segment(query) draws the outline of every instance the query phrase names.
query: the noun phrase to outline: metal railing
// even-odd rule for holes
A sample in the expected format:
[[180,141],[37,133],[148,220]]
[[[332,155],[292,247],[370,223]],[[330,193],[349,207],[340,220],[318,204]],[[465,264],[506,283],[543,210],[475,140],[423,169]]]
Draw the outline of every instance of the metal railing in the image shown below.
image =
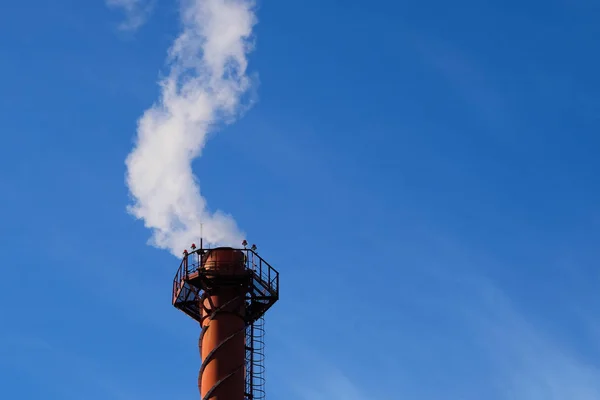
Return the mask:
[[[245,271],[253,271],[253,278],[261,283],[263,287],[268,290],[270,295],[278,296],[279,290],[279,273],[267,262],[252,249],[232,249],[244,253],[244,257]],[[190,275],[200,271],[204,268],[204,264],[208,257],[211,251],[210,249],[198,249],[186,254],[185,254],[175,275],[173,282],[173,295],[172,302],[175,303],[186,281]]]

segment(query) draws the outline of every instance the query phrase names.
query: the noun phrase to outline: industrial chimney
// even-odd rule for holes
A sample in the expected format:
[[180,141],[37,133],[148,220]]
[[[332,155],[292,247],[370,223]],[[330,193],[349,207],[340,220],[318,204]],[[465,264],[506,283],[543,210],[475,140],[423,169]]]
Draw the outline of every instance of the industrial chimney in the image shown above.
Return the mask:
[[198,381],[201,400],[260,400],[265,398],[264,357],[264,314],[279,298],[279,273],[256,253],[256,245],[248,249],[245,240],[242,248],[221,247],[212,249],[197,248],[193,244],[190,251],[186,250],[173,283],[173,305],[201,324],[199,346],[202,361]]

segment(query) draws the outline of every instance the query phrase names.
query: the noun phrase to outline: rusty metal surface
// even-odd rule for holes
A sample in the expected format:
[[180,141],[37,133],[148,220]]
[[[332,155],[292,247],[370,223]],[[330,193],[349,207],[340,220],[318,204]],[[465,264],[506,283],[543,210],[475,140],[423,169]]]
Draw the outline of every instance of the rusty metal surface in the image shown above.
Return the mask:
[[[245,391],[245,377],[244,373],[245,357],[245,329],[246,325],[244,319],[245,299],[245,290],[244,286],[232,287],[227,286],[212,288],[202,300],[202,318],[201,323],[202,329],[200,345],[202,363],[198,383],[202,400],[243,400]],[[216,273],[245,273],[243,253],[230,249],[215,249],[210,252],[203,262],[203,267]]]

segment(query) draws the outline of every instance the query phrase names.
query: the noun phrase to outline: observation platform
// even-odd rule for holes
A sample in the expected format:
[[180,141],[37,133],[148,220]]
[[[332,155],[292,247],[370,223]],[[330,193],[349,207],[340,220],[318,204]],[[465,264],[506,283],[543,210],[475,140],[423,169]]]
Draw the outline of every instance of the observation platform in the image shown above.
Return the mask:
[[[195,249],[189,253],[185,253],[173,282],[172,304],[195,320],[201,322],[201,304],[203,299],[219,288],[228,287],[243,287],[245,291],[245,301],[246,305],[244,316],[246,324],[250,325],[260,318],[279,298],[279,273],[252,249],[243,248],[239,249],[227,247],[222,247],[211,249]],[[232,255],[223,259],[222,256],[216,257],[217,253]]]

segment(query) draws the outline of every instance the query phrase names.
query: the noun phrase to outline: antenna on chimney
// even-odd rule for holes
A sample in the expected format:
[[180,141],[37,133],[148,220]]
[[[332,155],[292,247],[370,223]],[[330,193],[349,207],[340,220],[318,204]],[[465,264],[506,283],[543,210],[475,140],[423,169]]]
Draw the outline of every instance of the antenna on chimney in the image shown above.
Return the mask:
[[203,225],[201,222],[200,226],[201,230],[200,241],[200,252],[202,255],[203,251]]

